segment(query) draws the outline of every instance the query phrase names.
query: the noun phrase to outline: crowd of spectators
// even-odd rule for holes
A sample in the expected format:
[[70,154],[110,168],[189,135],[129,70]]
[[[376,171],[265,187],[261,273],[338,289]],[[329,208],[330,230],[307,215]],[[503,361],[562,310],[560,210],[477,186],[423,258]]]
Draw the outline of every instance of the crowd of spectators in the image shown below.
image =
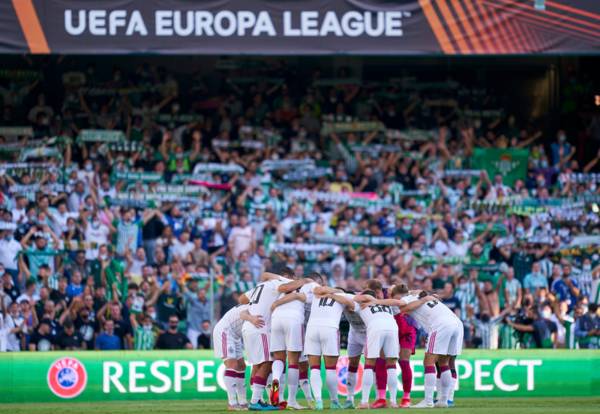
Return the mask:
[[[275,263],[285,263],[298,277],[317,270],[327,276],[330,285],[359,291],[367,280],[376,279],[385,287],[400,282],[436,293],[464,320],[467,346],[486,348],[598,348],[600,344],[600,228],[599,219],[600,115],[590,116],[583,131],[596,151],[579,155],[568,130],[541,131],[512,115],[509,108],[485,87],[446,80],[435,83],[408,77],[391,82],[353,78],[345,69],[328,78],[316,70],[310,77],[298,78],[293,70],[277,65],[210,79],[184,75],[145,63],[104,73],[93,65],[61,69],[61,88],[44,81],[41,68],[0,73],[0,233],[0,351],[41,351],[55,349],[155,349],[210,348],[213,323],[259,281],[261,273]],[[525,174],[513,178],[474,168],[473,151],[492,148],[527,151]],[[509,167],[517,161],[501,159]]]

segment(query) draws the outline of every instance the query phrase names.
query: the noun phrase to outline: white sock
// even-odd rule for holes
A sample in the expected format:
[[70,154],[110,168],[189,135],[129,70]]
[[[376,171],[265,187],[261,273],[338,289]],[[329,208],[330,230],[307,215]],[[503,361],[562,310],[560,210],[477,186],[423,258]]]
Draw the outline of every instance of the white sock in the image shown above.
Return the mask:
[[330,401],[338,401],[338,391],[337,384],[338,386],[337,374],[336,369],[326,369],[326,382],[330,397]]
[[435,386],[436,394],[435,394],[437,399],[439,399],[439,396],[441,392],[442,387],[441,378],[442,377],[436,377],[436,384]]
[[313,397],[311,391],[311,387],[308,379],[304,379],[300,380],[300,386],[302,390],[306,400],[309,402],[313,401]]
[[285,366],[283,361],[279,360],[275,360],[272,365],[272,376],[273,380],[277,380],[280,381]]
[[280,381],[279,392],[279,402],[281,402],[285,401],[284,395],[287,381],[287,376],[285,372],[284,372],[281,377],[279,383]]
[[266,387],[270,387],[272,383],[273,376],[272,373],[270,373],[266,381]]
[[452,378],[450,370],[449,369],[441,373],[441,392],[438,393],[438,400],[443,402],[447,402],[449,393],[450,392],[450,388],[452,384]]
[[320,369],[311,369],[310,374],[310,387],[313,395],[316,401],[322,401],[322,382]]
[[373,368],[366,368],[363,372],[362,388],[361,397],[361,403],[366,405],[369,401],[370,393],[374,380],[374,372]]
[[357,374],[356,372],[352,372],[348,371],[347,374],[346,384],[347,392],[347,400],[352,402],[353,404],[354,400],[354,396],[356,384]]
[[246,393],[247,393],[246,386],[245,377],[241,377],[239,374],[244,374],[244,372],[238,371],[238,377],[236,379],[236,392],[237,396],[238,404],[243,405],[247,404]]
[[387,367],[387,384],[389,391],[390,396],[389,397],[391,403],[396,405],[397,401],[398,378],[397,372],[395,367]]
[[229,369],[224,377],[224,381],[228,399],[228,404],[231,406],[237,405],[236,382],[237,378],[233,376],[233,371],[229,375]]
[[251,388],[252,389],[252,393],[251,402],[253,404],[258,403],[258,402],[262,397],[263,393],[265,389],[265,385],[259,384],[254,383]]
[[451,377],[451,381],[450,388],[448,396],[448,400],[450,401],[454,401],[454,396],[457,380],[457,378],[453,377]]
[[288,392],[288,396],[287,400],[288,404],[295,403],[298,401],[296,399],[299,380],[299,372],[298,368],[288,368],[287,379]]
[[425,401],[428,403],[433,403],[433,396],[435,388],[436,380],[436,374],[434,373],[425,373],[424,376]]

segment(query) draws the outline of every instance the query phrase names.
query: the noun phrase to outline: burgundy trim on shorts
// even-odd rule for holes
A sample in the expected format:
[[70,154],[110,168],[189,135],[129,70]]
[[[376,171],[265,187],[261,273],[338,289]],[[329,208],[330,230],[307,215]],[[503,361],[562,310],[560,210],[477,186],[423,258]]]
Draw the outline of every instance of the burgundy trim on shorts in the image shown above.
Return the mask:
[[436,338],[436,331],[434,331],[431,335],[429,342],[428,351],[426,352],[430,353],[433,353],[434,349],[435,342]]
[[266,334],[261,334],[263,347],[263,350],[265,361],[269,361],[269,353],[268,340]]
[[223,358],[226,359],[227,359],[227,336],[225,332],[222,332],[222,348]]

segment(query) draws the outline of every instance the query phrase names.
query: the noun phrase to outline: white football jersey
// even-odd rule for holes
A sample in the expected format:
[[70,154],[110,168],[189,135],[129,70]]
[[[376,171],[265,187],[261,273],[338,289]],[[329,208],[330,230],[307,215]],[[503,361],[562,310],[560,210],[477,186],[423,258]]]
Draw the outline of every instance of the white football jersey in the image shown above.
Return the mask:
[[[341,304],[333,299],[324,297],[318,297],[312,294],[306,299],[311,301],[311,311],[307,326],[307,328],[311,326],[315,326],[339,328],[340,320],[345,307]],[[352,300],[354,295],[340,293],[336,295],[344,296]]]
[[247,305],[237,305],[225,313],[223,316],[215,326],[222,327],[230,330],[234,334],[241,337],[242,333],[242,328],[244,320],[240,319],[240,315],[243,311],[248,310],[249,306]]
[[381,305],[371,305],[361,309],[360,305],[356,302],[355,310],[360,316],[366,326],[368,332],[373,331],[397,329],[397,325],[393,315],[393,310],[391,306]]
[[363,320],[359,314],[356,310],[353,312],[346,310],[345,309],[343,313],[345,317],[350,325],[351,329],[359,333],[366,333],[367,328]]
[[[305,303],[299,300],[295,300],[279,306],[272,312],[271,318],[289,318],[294,319],[300,321],[304,321],[305,313]],[[312,294],[312,290],[319,285],[315,282],[311,282],[302,286],[302,287],[296,290],[296,292],[302,293],[307,297],[307,301],[309,295]],[[285,296],[285,294],[280,294],[279,299]]]
[[278,288],[282,285],[291,281],[290,279],[282,278],[278,280],[271,280],[261,283],[245,294],[249,298],[248,311],[252,316],[261,316],[265,324],[262,328],[259,329],[247,321],[243,325],[243,331],[252,330],[266,333],[269,329],[271,320],[271,305],[277,300],[280,295]]
[[[458,318],[446,305],[437,300],[433,300],[423,304],[408,314],[425,330],[430,331],[439,326],[444,324],[447,321],[455,322]],[[402,298],[403,301],[408,304],[420,299],[417,295],[407,295]]]

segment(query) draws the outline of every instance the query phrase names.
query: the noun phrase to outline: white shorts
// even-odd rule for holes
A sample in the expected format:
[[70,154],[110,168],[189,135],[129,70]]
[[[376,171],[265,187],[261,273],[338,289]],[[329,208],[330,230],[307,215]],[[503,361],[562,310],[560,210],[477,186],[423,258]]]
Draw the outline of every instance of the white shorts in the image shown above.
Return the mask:
[[288,318],[280,318],[272,321],[270,339],[270,352],[284,351],[299,352],[303,350],[304,334],[304,325],[302,322]]
[[260,364],[271,360],[269,346],[269,336],[267,333],[263,333],[256,331],[246,331],[242,334],[248,362],[252,365]]
[[380,357],[382,351],[385,358],[399,358],[399,345],[398,330],[378,330],[373,332],[367,332],[367,342],[365,350],[365,358],[371,359],[375,359]]
[[349,358],[356,357],[362,355],[366,344],[366,332],[357,331],[350,327],[348,336],[347,353]]
[[425,349],[427,353],[438,355],[449,355],[453,356],[460,355],[462,351],[464,329],[462,323],[459,321],[455,321],[441,326],[433,330],[429,333]]
[[324,355],[327,356],[339,356],[340,341],[338,328],[317,326],[307,326],[305,345],[304,351],[306,355],[311,356],[311,355],[318,356]]
[[243,352],[242,339],[227,329],[219,329],[219,327],[215,327],[213,334],[213,348],[215,357],[225,360],[233,359],[237,360],[243,358]]

